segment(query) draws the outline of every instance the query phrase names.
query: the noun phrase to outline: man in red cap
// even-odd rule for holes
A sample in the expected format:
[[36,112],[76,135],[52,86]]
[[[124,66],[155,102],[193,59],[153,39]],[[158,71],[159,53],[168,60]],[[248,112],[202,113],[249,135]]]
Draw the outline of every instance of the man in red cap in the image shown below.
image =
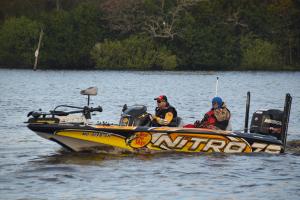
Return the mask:
[[153,120],[152,121],[152,126],[177,126],[176,121],[177,116],[177,112],[175,108],[169,104],[166,96],[165,95],[161,95],[154,99],[155,100],[157,101],[157,106],[155,110],[155,116],[152,115]]

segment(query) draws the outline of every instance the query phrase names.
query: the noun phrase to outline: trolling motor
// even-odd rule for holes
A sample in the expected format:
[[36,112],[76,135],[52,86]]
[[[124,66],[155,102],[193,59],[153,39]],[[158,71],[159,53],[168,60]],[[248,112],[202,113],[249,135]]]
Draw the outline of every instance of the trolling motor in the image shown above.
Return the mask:
[[[101,106],[95,107],[96,108],[90,107],[89,106],[90,102],[90,98],[91,94],[93,96],[97,95],[97,90],[99,90],[95,87],[91,87],[81,91],[80,94],[89,96],[88,97],[88,99],[87,106],[81,107],[74,106],[68,105],[60,105],[56,106],[53,110],[51,110],[48,112],[44,112],[40,109],[39,111],[32,111],[28,113],[27,117],[33,116],[28,121],[28,123],[59,123],[63,117],[70,116],[68,115],[74,114],[81,113],[85,120],[87,119],[91,119],[91,113],[94,112],[102,112],[103,110]],[[58,110],[58,108],[67,108],[75,109],[77,110],[67,111]]]
[[[250,127],[250,133],[258,133],[260,134],[272,136],[277,138],[277,139],[282,141],[284,149],[286,145],[287,132],[292,101],[292,97],[288,92],[285,99],[284,110],[273,109],[263,110],[257,110],[257,111],[253,113],[251,122]],[[248,133],[249,130],[248,125],[249,116],[250,102],[250,92],[247,92],[246,113],[245,117],[245,121],[244,132]]]
[[88,96],[88,100],[87,105],[88,107],[90,103],[90,96],[96,96],[98,91],[98,88],[96,87],[90,87],[84,90],[81,90],[80,93],[82,95],[86,95]]

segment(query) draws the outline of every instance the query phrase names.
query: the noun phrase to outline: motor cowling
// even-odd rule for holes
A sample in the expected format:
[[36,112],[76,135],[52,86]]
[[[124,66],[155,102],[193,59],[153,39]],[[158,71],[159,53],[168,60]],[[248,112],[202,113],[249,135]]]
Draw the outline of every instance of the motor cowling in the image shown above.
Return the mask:
[[250,128],[250,132],[253,133],[258,133],[266,135],[270,135],[276,137],[277,139],[281,139],[282,130],[283,112],[283,111],[275,109],[270,109],[268,110],[259,110],[254,113],[252,117]]
[[121,126],[148,126],[151,124],[151,120],[149,114],[148,112],[147,114],[147,107],[143,105],[137,105],[129,106],[129,107],[125,104],[123,107],[121,116],[119,124]]

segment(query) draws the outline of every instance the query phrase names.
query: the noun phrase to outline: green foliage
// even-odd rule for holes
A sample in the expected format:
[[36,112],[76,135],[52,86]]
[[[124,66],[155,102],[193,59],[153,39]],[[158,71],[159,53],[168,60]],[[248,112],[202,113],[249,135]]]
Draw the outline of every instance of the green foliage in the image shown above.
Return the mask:
[[41,54],[41,62],[55,68],[92,68],[92,63],[90,57],[90,51],[96,42],[103,39],[104,35],[104,30],[102,25],[101,14],[96,8],[86,4],[82,4],[69,12],[61,11],[52,13],[49,15],[45,15],[43,20],[45,29],[44,49]]
[[41,13],[46,12],[53,11],[58,9],[63,10],[70,10],[77,5],[83,2],[87,2],[91,3],[99,0],[1,0],[0,3],[0,22],[2,21],[2,17],[4,18],[26,16],[32,18],[37,18]]
[[206,70],[207,69],[229,69],[239,65],[240,60],[239,45],[239,38],[235,33],[235,29],[229,24],[224,22],[223,12],[220,12],[220,3],[216,3],[216,1],[209,1],[196,4],[190,8],[189,12],[182,17],[177,23],[180,28],[178,31],[178,36],[173,43],[170,41],[169,48],[176,53],[178,60],[179,68],[184,69]]
[[91,52],[92,58],[95,60],[97,69],[146,69],[144,70],[153,69],[161,69],[166,70],[175,69],[176,65],[176,56],[171,54],[171,52],[164,47],[159,47],[153,42],[151,38],[146,37],[142,36],[133,36],[129,38],[121,41],[112,41],[106,40],[102,43],[97,43]]
[[[237,45],[238,41],[238,38],[231,34],[227,34],[232,31],[228,28],[220,26],[212,26],[214,25],[208,27],[190,28],[182,35],[185,40],[181,41],[181,46],[177,46],[175,51],[179,52],[178,56],[180,60],[180,66],[186,66],[193,69],[225,69],[228,67],[237,66],[239,63],[239,50]],[[179,47],[181,49],[176,49]],[[187,67],[183,67],[184,69]]]
[[300,1],[288,0],[265,1],[257,0],[212,0],[206,1],[190,0],[186,1],[162,0],[63,0],[56,1],[42,0],[23,1],[19,0],[3,0],[0,4],[0,65],[10,67],[32,66],[40,28],[44,29],[44,35],[41,46],[39,68],[89,69],[95,67],[99,69],[167,69],[207,70],[256,69],[293,69],[300,70]]
[[174,70],[176,67],[177,66],[176,55],[172,55],[170,51],[169,51],[165,48],[164,48],[160,50],[158,56],[157,55],[157,60],[155,64],[155,65],[160,67],[161,69],[166,70]]
[[19,67],[32,66],[34,61],[34,53],[37,46],[38,38],[39,38],[40,26],[37,22],[29,19],[25,17],[21,17],[19,18],[11,18],[5,22],[0,30],[0,65],[4,66],[8,65],[9,66]]
[[245,37],[241,39],[242,53],[242,57],[243,55],[241,66],[246,69],[258,69],[267,70],[278,69],[281,64],[281,63],[278,56],[279,54],[278,49],[275,44],[273,44],[267,41],[265,41],[261,39],[255,39],[252,37]]

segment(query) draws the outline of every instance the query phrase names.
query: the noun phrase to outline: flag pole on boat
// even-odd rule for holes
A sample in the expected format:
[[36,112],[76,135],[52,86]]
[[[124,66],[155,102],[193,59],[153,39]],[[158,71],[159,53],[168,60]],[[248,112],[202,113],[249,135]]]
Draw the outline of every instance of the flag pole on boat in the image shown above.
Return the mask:
[[219,77],[217,77],[216,84],[216,88],[215,93],[216,91],[215,96],[217,96],[218,90],[218,83]]
[[43,30],[42,28],[40,32],[38,46],[35,52],[35,61],[33,69],[35,72],[37,70],[37,66],[39,53],[40,46],[43,34]]

